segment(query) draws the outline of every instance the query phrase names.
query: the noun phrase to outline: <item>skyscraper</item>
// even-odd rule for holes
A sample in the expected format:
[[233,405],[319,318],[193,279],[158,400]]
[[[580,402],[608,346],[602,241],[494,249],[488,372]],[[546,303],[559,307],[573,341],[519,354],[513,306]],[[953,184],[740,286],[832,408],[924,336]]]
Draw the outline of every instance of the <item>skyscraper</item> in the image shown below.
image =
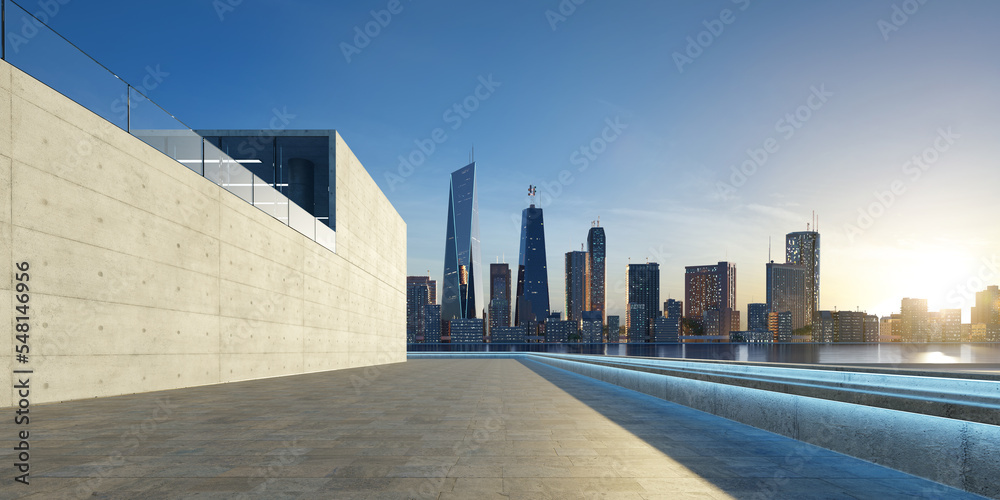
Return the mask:
[[[627,318],[627,329],[630,343],[646,341],[651,335],[650,321],[660,316],[660,295],[659,284],[660,280],[658,263],[648,263],[644,264],[629,264],[627,268],[626,285],[629,316]],[[634,307],[641,304],[641,308]]]
[[522,298],[531,304],[531,311],[536,321],[544,321],[549,315],[549,293],[545,247],[543,211],[532,204],[522,211],[522,218],[518,274],[516,310],[515,315],[518,326],[527,319],[520,312],[522,308]]
[[806,315],[807,298],[806,291],[806,267],[794,264],[781,264],[770,262],[766,264],[766,296],[768,312],[792,312],[792,326],[793,330],[801,328],[806,325]]
[[489,315],[489,324],[490,332],[499,327],[506,327],[510,326],[511,286],[511,275],[508,263],[492,263],[490,266],[490,292]]
[[585,303],[588,282],[586,270],[587,266],[588,254],[582,251],[572,251],[565,254],[565,304],[567,320],[578,321],[582,319],[582,312],[586,310]]
[[685,317],[702,328],[705,327],[705,312],[717,311],[719,317],[718,334],[725,334],[739,328],[738,322],[733,326],[733,319],[739,317],[735,309],[736,299],[736,272],[735,265],[725,262],[720,262],[716,265],[698,266],[689,266],[685,268]]
[[603,322],[606,306],[605,288],[606,282],[606,242],[604,229],[597,224],[589,230],[587,241],[587,275],[589,280],[587,294],[585,302],[585,310],[592,311],[601,311]]
[[442,319],[446,321],[462,318],[475,318],[484,298],[479,277],[481,266],[480,240],[478,210],[478,197],[476,185],[476,164],[474,162],[452,173],[450,182],[442,302]]
[[812,324],[812,319],[816,312],[820,310],[820,234],[815,231],[805,231],[803,232],[794,232],[786,234],[786,263],[799,265],[805,267],[805,291],[806,297],[805,324]]
[[407,342],[423,341],[425,336],[424,328],[425,324],[425,305],[434,304],[436,299],[436,282],[425,276],[407,276]]

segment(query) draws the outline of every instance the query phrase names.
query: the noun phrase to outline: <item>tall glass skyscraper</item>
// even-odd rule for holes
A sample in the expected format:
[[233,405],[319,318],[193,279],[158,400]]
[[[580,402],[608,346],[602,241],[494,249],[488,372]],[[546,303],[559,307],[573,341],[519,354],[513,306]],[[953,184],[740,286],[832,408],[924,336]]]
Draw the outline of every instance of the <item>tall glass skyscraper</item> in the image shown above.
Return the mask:
[[648,263],[644,264],[628,264],[626,278],[627,302],[630,314],[627,318],[627,326],[630,343],[649,340],[650,328],[650,321],[661,315],[659,308],[660,304],[660,296],[659,283],[660,279],[658,263]]
[[522,298],[531,304],[531,310],[537,321],[544,321],[549,315],[549,291],[547,273],[543,214],[542,208],[537,208],[532,204],[522,211],[522,218],[517,289],[517,298],[515,316],[518,326],[523,321],[520,312],[522,305]]
[[586,271],[587,266],[588,254],[582,251],[572,251],[565,254],[565,304],[567,320],[576,321],[583,319],[582,313],[586,310],[585,303],[589,281]]
[[481,265],[480,239],[476,179],[476,164],[474,162],[452,173],[450,182],[444,271],[442,293],[442,320],[447,321],[464,318],[476,318],[479,305],[486,305],[479,276]]
[[820,234],[815,231],[790,232],[786,236],[786,263],[803,266],[806,270],[805,282],[806,298],[805,325],[812,324],[812,320],[816,312],[820,310]]
[[511,284],[511,275],[508,263],[490,263],[490,292],[489,315],[489,327],[491,333],[498,328],[510,326]]
[[602,320],[606,310],[605,287],[606,280],[605,275],[606,242],[604,229],[598,225],[590,229],[587,239],[587,275],[589,280],[584,309],[590,311],[602,311]]

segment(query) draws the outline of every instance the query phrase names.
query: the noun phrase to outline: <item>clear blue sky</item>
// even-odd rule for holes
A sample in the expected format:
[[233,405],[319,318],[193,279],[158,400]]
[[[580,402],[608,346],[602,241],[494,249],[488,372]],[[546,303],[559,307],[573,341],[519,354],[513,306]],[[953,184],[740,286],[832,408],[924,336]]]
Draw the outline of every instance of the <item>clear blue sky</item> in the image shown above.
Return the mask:
[[[928,297],[932,309],[963,306],[966,320],[971,299],[960,287],[1000,282],[1000,236],[996,222],[1000,125],[999,3],[994,1],[837,0],[821,1],[587,1],[558,17],[560,1],[400,1],[401,10],[348,62],[343,50],[389,1],[243,1],[228,10],[229,1],[76,1],[62,7],[49,23],[123,78],[140,86],[149,66],[169,75],[147,94],[193,128],[267,128],[274,108],[295,115],[288,128],[337,128],[408,224],[408,272],[440,278],[443,264],[448,173],[466,164],[473,144],[479,169],[479,203],[484,263],[503,255],[517,263],[519,216],[529,184],[538,185],[545,214],[553,309],[563,306],[563,253],[579,249],[591,224],[599,215],[608,237],[609,313],[623,312],[625,264],[650,260],[661,263],[661,297],[683,297],[683,267],[732,260],[738,268],[738,304],[764,300],[764,269],[771,235],[774,261],[782,261],[784,233],[805,229],[814,209],[819,215],[822,238],[822,308],[863,309],[882,315],[897,311],[901,297]],[[438,127],[448,136],[402,183],[386,177]],[[772,149],[745,180],[731,175],[755,149]],[[602,136],[615,139],[581,171],[583,148]],[[477,108],[460,121],[447,110],[464,101]],[[499,84],[475,96],[481,78]],[[621,123],[618,132],[604,131],[608,121]],[[859,209],[875,216],[859,225]],[[925,170],[908,160],[923,155]]]

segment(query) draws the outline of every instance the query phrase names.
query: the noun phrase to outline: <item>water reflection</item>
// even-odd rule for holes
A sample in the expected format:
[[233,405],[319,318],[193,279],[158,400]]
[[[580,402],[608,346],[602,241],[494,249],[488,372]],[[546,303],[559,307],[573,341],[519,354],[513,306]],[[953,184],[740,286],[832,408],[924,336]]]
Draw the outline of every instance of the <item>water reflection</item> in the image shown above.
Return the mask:
[[482,343],[428,344],[408,344],[408,352],[531,352],[691,359],[786,363],[853,364],[1000,364],[1000,343],[865,343],[853,344],[769,343],[750,344],[744,343],[626,344],[494,344]]

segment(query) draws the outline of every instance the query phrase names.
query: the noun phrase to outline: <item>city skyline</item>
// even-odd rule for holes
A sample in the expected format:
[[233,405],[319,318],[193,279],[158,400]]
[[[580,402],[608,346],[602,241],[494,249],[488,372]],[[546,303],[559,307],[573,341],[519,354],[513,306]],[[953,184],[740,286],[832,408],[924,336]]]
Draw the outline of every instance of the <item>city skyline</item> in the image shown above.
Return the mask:
[[[607,232],[607,314],[624,316],[624,272],[627,262],[659,261],[663,298],[682,296],[685,265],[729,261],[740,269],[737,308],[764,301],[767,238],[805,230],[815,209],[823,236],[822,309],[862,309],[882,316],[896,312],[902,297],[927,297],[930,309],[961,308],[966,322],[977,291],[1000,280],[1000,242],[981,207],[1000,180],[996,168],[1000,77],[990,63],[1000,36],[992,29],[1000,4],[973,0],[925,4],[899,15],[897,0],[790,3],[732,2],[586,2],[561,15],[558,2],[511,1],[500,4],[403,4],[383,27],[371,15],[385,10],[387,3],[341,4],[305,2],[281,7],[246,2],[220,13],[209,4],[148,5],[142,13],[162,23],[120,22],[121,15],[135,6],[113,0],[96,4],[65,4],[49,24],[193,128],[337,128],[408,225],[408,275],[424,274],[444,284],[440,262],[446,231],[439,199],[450,172],[464,164],[474,146],[479,164],[483,264],[516,253],[524,184],[539,185],[538,206],[547,211],[548,262],[556,262],[585,241],[585,231],[599,216]],[[216,58],[203,51],[212,45],[268,60],[269,72],[241,57]],[[264,37],[279,22],[298,26],[278,43]],[[565,310],[559,286],[552,296],[552,309]],[[45,42],[36,38],[19,49],[24,53]],[[374,21],[376,36],[359,36]]]

